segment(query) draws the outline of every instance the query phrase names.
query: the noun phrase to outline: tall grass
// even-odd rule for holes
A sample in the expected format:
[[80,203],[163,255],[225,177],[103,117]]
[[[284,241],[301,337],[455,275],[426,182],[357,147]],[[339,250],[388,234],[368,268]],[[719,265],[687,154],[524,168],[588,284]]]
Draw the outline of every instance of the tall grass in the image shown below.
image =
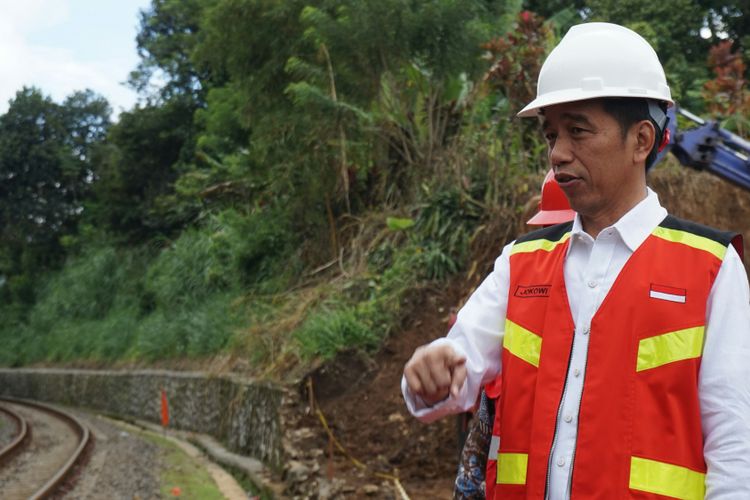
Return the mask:
[[70,259],[61,271],[49,277],[35,304],[25,320],[7,321],[0,329],[0,364],[15,365],[46,361],[55,362],[129,360],[150,360],[211,355],[222,351],[228,344],[234,332],[242,323],[246,303],[235,300],[253,287],[272,289],[282,287],[295,270],[286,257],[291,247],[291,240],[282,213],[270,208],[244,214],[229,210],[212,215],[201,225],[184,231],[178,239],[155,253],[144,249],[119,249],[112,246],[98,246]]
[[240,326],[241,312],[232,306],[233,293],[215,293],[199,301],[176,309],[158,308],[139,322],[133,336],[133,340],[127,352],[128,357],[150,360],[204,356],[220,352],[227,344],[234,330]]
[[0,340],[7,349],[0,349],[0,361],[4,364],[16,364],[47,360],[55,361],[92,358],[113,359],[123,354],[138,317],[139,291],[142,287],[139,279],[146,265],[144,253],[137,251],[119,251],[112,247],[91,248],[78,257],[70,259],[64,269],[47,280],[36,303],[28,313],[26,320],[4,325],[0,330]]

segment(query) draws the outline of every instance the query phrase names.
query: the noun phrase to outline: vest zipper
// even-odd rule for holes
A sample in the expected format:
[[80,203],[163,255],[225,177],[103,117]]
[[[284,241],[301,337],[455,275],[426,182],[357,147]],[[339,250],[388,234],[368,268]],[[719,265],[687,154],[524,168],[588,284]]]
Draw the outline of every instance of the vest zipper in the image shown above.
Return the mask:
[[[577,444],[580,425],[580,417],[582,397],[585,389],[585,376],[587,368],[588,356],[588,347],[587,349],[581,376],[584,377],[578,403],[578,409],[576,417],[576,442]],[[570,494],[569,498],[572,498],[572,483],[576,453],[577,446],[575,445],[571,459],[569,481],[568,490]],[[591,341],[591,327],[589,326],[588,340]]]
[[[575,328],[573,331],[572,339],[567,368],[566,369],[566,376],[563,391],[558,406],[558,410],[553,433],[553,441],[550,450],[546,475],[545,496],[544,494],[545,499],[549,498],[550,472],[553,465],[553,451],[554,451],[557,439],[557,431],[562,412],[562,406],[567,390],[568,375],[574,350],[576,335]],[[572,467],[571,469],[571,478],[572,476]]]

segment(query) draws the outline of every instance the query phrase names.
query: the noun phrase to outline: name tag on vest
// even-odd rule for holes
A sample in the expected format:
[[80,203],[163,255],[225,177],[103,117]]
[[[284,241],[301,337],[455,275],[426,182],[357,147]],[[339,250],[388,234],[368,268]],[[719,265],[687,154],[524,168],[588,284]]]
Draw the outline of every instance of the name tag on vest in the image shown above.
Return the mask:
[[540,285],[522,286],[518,285],[513,295],[520,298],[543,297],[548,297],[551,286],[549,285]]
[[649,294],[651,298],[680,303],[686,303],[686,290],[684,289],[678,288],[655,284],[651,284]]

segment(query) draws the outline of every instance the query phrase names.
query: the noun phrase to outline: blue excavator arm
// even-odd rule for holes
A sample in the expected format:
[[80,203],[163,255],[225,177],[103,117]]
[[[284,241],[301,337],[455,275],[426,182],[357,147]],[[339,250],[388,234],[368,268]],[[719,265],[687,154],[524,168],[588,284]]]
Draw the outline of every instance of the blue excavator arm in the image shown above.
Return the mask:
[[[705,120],[676,105],[668,110],[669,121],[668,126],[671,136],[669,144],[664,148],[657,158],[657,163],[670,151],[681,164],[694,168],[708,171],[733,183],[745,189],[750,190],[750,142],[735,134],[720,127],[717,122]],[[677,115],[687,118],[698,126],[684,130],[679,130],[677,126]]]

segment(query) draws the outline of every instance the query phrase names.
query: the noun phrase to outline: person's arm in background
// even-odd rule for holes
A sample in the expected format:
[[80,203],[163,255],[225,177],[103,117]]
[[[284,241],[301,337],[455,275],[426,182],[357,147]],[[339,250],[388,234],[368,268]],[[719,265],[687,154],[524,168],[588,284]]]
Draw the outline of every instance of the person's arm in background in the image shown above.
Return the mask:
[[466,411],[474,406],[481,387],[495,377],[501,370],[500,354],[502,346],[509,285],[509,255],[512,244],[508,244],[495,262],[494,269],[471,296],[458,313],[456,322],[447,335],[417,349],[405,367],[401,387],[409,411],[420,420],[427,422],[433,421],[445,415]]
[[750,294],[746,272],[735,249],[730,245],[708,299],[704,349],[699,378],[699,394],[704,440],[704,455],[708,468],[706,479],[706,499],[750,499]]

